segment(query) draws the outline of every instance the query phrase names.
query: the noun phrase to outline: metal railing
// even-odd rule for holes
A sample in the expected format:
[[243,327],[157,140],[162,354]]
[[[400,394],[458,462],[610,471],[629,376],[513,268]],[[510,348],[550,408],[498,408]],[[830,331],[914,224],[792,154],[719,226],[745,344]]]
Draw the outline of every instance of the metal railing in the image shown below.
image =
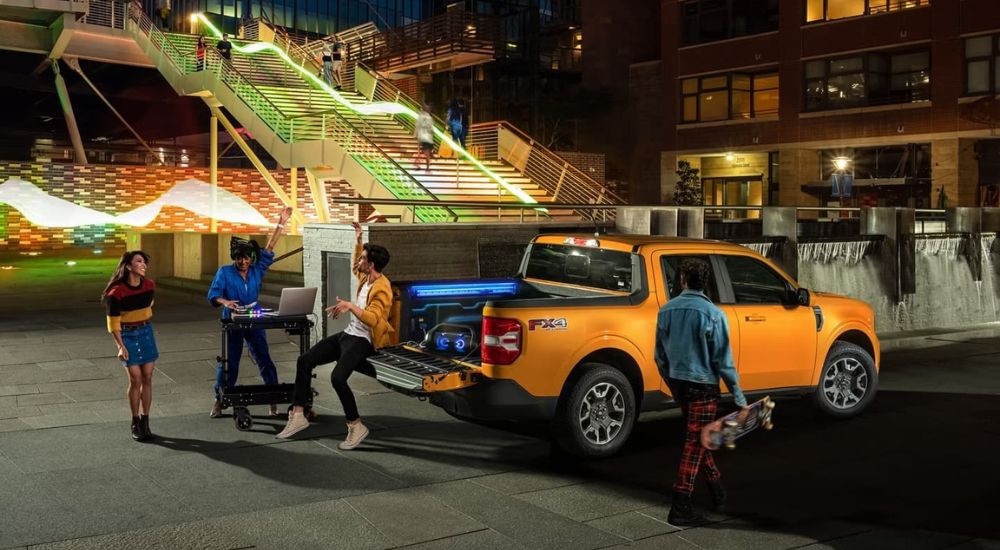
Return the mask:
[[89,2],[87,13],[81,20],[84,23],[122,30],[126,29],[126,21],[128,18],[128,12],[129,4],[124,2],[94,0]]
[[359,61],[367,61],[378,70],[389,70],[405,66],[416,65],[453,52],[464,52],[494,55],[501,36],[500,20],[495,17],[463,11],[449,12],[374,35],[364,36],[348,43],[350,56]]
[[[625,205],[624,200],[556,154],[543,146],[519,129],[506,121],[491,122],[475,124],[470,127],[469,142],[470,147],[477,146],[485,158],[504,160],[518,167],[523,166],[522,172],[551,196],[552,202],[563,201],[576,204],[613,205]],[[517,158],[504,158],[504,152],[501,147],[501,135],[504,131],[509,132],[517,144],[517,151],[509,152],[507,156]]]
[[[295,142],[296,125],[310,127],[314,130],[306,133],[308,139],[333,139],[356,161],[396,196],[405,199],[430,199],[433,203],[438,199],[338,112],[334,111],[290,117],[279,108],[228,60],[224,59],[214,48],[206,48],[204,64],[200,66],[194,51],[183,52],[163,33],[156,28],[137,2],[133,2],[128,16],[136,31],[144,36],[180,74],[190,74],[203,70],[213,75],[235,93],[279,138],[288,143]],[[456,219],[457,215],[448,208],[419,206],[414,208],[414,215],[423,222],[448,221]]]

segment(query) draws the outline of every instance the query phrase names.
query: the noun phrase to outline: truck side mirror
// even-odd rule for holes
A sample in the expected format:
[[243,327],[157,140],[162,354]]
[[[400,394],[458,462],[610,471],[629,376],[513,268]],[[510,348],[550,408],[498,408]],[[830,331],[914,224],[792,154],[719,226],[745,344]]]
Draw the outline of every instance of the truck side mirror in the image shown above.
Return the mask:
[[802,288],[798,288],[796,294],[796,301],[799,306],[804,306],[808,307],[811,302],[811,295],[808,289]]

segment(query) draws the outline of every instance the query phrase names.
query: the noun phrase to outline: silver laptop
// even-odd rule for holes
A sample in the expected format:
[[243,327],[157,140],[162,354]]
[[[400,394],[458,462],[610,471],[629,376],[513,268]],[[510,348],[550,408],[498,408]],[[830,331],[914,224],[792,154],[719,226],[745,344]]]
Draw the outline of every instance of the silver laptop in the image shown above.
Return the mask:
[[315,287],[307,287],[305,288],[284,288],[283,287],[277,312],[277,316],[299,316],[313,313],[313,309],[318,289]]

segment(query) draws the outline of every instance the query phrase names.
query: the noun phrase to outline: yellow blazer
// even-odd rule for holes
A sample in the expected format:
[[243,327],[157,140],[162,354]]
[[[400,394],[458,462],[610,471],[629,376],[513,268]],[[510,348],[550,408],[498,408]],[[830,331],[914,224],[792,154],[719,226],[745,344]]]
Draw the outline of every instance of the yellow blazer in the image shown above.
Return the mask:
[[[390,280],[383,275],[373,282],[368,295],[367,304],[359,320],[371,330],[373,348],[378,349],[397,343],[395,331],[389,319],[393,304],[393,294]],[[359,281],[359,293],[367,275],[358,271],[358,260],[363,250],[363,246],[357,243],[355,251],[352,270]]]

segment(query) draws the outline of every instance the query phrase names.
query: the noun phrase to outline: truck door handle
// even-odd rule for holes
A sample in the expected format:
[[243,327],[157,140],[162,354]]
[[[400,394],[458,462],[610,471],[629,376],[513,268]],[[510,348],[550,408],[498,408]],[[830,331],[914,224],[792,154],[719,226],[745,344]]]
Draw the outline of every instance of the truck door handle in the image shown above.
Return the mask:
[[750,322],[762,322],[766,321],[766,317],[761,315],[749,315],[745,316],[745,321]]

